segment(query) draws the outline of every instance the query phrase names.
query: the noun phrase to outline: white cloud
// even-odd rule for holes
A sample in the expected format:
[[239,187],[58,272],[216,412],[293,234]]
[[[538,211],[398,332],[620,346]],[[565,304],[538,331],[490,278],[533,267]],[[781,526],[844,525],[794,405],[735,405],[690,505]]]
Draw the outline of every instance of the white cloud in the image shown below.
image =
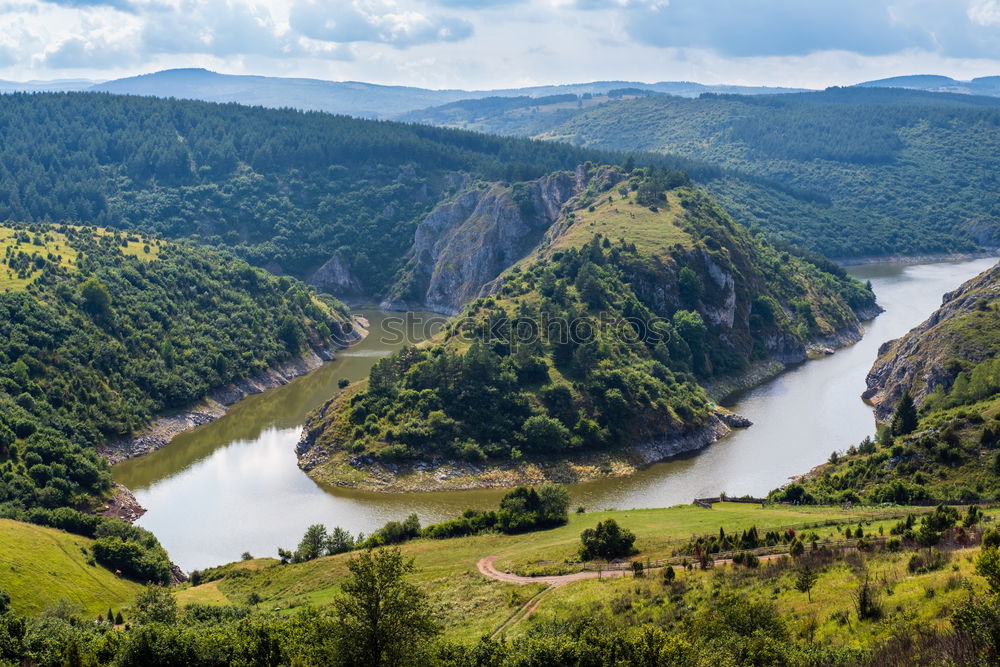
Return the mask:
[[222,57],[251,54],[279,57],[298,54],[297,38],[281,27],[266,7],[242,2],[200,2],[196,0],[182,0],[172,5],[152,5],[144,10],[145,25],[142,36],[141,50],[148,53],[204,53]]
[[384,43],[403,48],[426,43],[459,41],[471,36],[473,29],[472,24],[462,19],[430,15],[424,12],[407,8],[392,0],[350,0],[332,3],[315,0],[297,0],[290,10],[290,26],[304,36],[317,40],[345,43],[362,42]]
[[1000,26],[1000,0],[972,0],[969,4],[967,14],[970,20],[977,25],[982,26]]
[[204,67],[226,72],[359,80],[443,88],[482,88],[602,80],[697,80],[702,82],[820,87],[908,73],[939,73],[963,79],[1000,72],[1000,0],[729,0],[235,0],[0,0],[0,78],[14,80],[87,76],[105,79],[174,67]]
[[74,36],[63,41],[52,50],[45,53],[42,59],[46,67],[59,70],[98,69],[119,67],[124,63],[134,63],[139,58],[135,50],[127,45],[112,43],[101,38],[95,39],[88,39],[78,36]]

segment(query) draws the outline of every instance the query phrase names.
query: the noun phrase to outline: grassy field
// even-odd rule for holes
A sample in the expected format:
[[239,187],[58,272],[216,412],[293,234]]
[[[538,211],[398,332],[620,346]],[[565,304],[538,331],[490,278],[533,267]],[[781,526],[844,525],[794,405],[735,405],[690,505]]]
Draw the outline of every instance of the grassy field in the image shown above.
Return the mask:
[[0,519],[0,586],[10,594],[14,611],[24,614],[35,614],[62,601],[79,608],[87,615],[94,617],[107,611],[110,606],[116,611],[130,604],[140,589],[140,585],[119,577],[100,566],[89,562],[92,540],[57,530],[8,520]]
[[44,235],[28,233],[26,238],[24,230],[0,226],[0,257],[3,261],[0,265],[0,291],[14,291],[23,289],[35,279],[41,271],[32,264],[20,272],[10,267],[7,261],[9,253],[17,254],[22,252],[30,257],[36,254],[47,261],[54,261],[63,267],[74,268],[78,253],[68,243],[65,235],[55,232],[48,232]]
[[[911,575],[906,566],[912,552],[870,555],[860,558],[854,553],[822,570],[810,596],[795,589],[795,571],[788,559],[764,563],[755,571],[731,564],[679,573],[675,584],[664,583],[658,572],[641,579],[633,577],[583,581],[546,591],[536,612],[509,630],[510,637],[528,632],[534,624],[559,619],[587,618],[624,625],[649,621],[669,625],[676,622],[692,609],[704,608],[713,600],[729,593],[752,600],[772,602],[794,636],[826,644],[860,647],[895,633],[947,628],[949,614],[958,603],[985,590],[984,580],[972,574],[972,559],[978,548],[952,551],[950,562],[937,571]],[[883,612],[882,619],[859,622],[852,599],[866,573],[878,593]]]
[[[579,570],[579,566],[561,560],[575,561],[581,531],[610,516],[638,535],[639,559],[663,557],[694,534],[717,533],[721,525],[730,533],[756,525],[759,530],[794,527],[797,531],[815,531],[823,537],[836,537],[843,528],[865,521],[867,534],[894,522],[909,511],[924,512],[929,508],[861,508],[853,509],[777,506],[762,507],[752,504],[718,503],[710,511],[693,505],[661,509],[597,512],[571,515],[569,525],[555,529],[513,536],[495,534],[446,540],[417,539],[401,547],[415,562],[414,580],[428,593],[451,639],[472,642],[502,626],[524,603],[545,588],[542,584],[519,585],[492,580],[478,573],[476,562],[488,555],[499,554],[496,565],[502,571],[548,571],[556,564],[555,573]],[[245,604],[253,591],[262,598],[261,609],[287,610],[306,604],[328,604],[338,595],[350,553],[295,565],[281,565],[274,559],[260,559],[224,565],[219,572],[223,577],[195,587],[185,586],[176,593],[180,603]],[[606,591],[627,590],[632,577],[616,583],[589,581],[577,582],[543,593],[539,613],[579,613],[595,600],[607,600]],[[823,599],[819,583],[813,597]],[[524,626],[518,622],[510,632],[519,632]],[[681,575],[708,577],[710,572]]]
[[581,570],[578,560],[579,536],[582,530],[608,518],[614,518],[620,525],[633,531],[638,537],[636,545],[643,558],[656,559],[670,557],[677,548],[694,536],[718,534],[720,526],[730,535],[756,526],[759,531],[792,528],[799,532],[815,532],[823,540],[843,539],[844,528],[864,522],[864,532],[878,534],[880,525],[886,533],[889,527],[909,512],[924,513],[931,508],[859,508],[846,510],[841,508],[775,505],[762,506],[748,503],[716,503],[710,511],[691,504],[671,508],[607,511],[571,515],[569,524],[560,528],[533,534],[530,543],[511,544],[509,548],[493,552],[499,555],[495,565],[501,570],[530,575],[546,573],[559,574]]
[[605,196],[592,206],[593,210],[582,209],[575,212],[576,219],[552,245],[553,249],[580,247],[589,242],[594,235],[600,233],[613,241],[624,237],[634,244],[640,252],[654,255],[663,254],[675,244],[691,247],[692,238],[677,225],[683,211],[676,193],[668,193],[668,201],[655,212],[635,202],[636,193],[631,192],[623,196],[616,191],[611,194],[612,200]]

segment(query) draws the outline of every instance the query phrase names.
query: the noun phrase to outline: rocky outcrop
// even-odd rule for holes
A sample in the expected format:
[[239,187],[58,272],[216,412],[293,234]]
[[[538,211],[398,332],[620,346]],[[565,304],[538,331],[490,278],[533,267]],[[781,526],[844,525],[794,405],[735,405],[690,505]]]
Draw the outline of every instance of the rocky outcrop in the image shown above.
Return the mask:
[[307,283],[322,291],[329,293],[346,302],[356,301],[364,297],[364,291],[358,279],[351,273],[350,268],[346,261],[338,255],[334,255],[306,279]]
[[98,447],[98,452],[112,464],[149,453],[166,445],[177,435],[220,418],[226,414],[228,407],[249,396],[284,385],[292,380],[320,367],[324,363],[333,359],[335,352],[367,333],[360,327],[346,328],[330,346],[310,349],[301,356],[255,375],[216,389],[198,403],[176,413],[159,417],[141,433],[107,443]]
[[993,306],[1000,297],[1000,263],[955,290],[944,295],[942,306],[925,321],[902,338],[884,343],[880,348],[878,358],[867,376],[867,389],[862,396],[875,406],[876,419],[883,422],[889,419],[904,391],[909,390],[918,406],[936,388],[949,389],[962,369],[994,356],[1000,351],[1000,322]]
[[557,172],[531,182],[513,187],[482,183],[465,190],[449,201],[438,206],[421,222],[416,231],[405,278],[392,288],[381,307],[388,309],[425,309],[454,315],[467,303],[481,294],[484,287],[537,246],[550,226],[559,218],[564,204],[580,190],[580,182],[573,173]]
[[129,489],[123,485],[115,483],[112,489],[112,495],[106,504],[94,513],[100,516],[115,518],[126,522],[132,523],[146,513],[146,509],[142,507]]
[[666,433],[657,437],[647,439],[632,448],[633,453],[641,467],[647,466],[679,455],[700,450],[715,442],[729,433],[731,429],[727,423],[731,419],[736,423],[749,425],[749,419],[737,419],[738,415],[727,415],[723,418],[720,414],[711,413],[700,427],[676,433]]

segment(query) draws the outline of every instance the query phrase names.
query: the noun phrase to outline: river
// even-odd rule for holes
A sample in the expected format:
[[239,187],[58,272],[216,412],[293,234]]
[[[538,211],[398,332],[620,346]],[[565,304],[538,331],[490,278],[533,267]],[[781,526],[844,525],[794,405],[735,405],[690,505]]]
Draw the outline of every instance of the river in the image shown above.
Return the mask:
[[[401,347],[404,336],[379,333],[408,331],[410,341],[420,340],[427,318],[414,318],[402,326],[388,313],[366,311],[373,333],[315,372],[279,388],[241,401],[222,419],[176,437],[171,444],[151,454],[114,466],[114,478],[129,487],[148,512],[136,523],[153,531],[184,570],[200,568],[238,559],[245,550],[256,556],[275,556],[278,546],[293,549],[308,524],[318,523],[366,532],[416,511],[426,523],[452,517],[468,507],[494,506],[503,491],[378,494],[319,486],[298,469],[294,450],[305,416],[336,392],[339,378],[361,379],[376,360]],[[885,313],[866,325],[863,340],[830,356],[805,363],[735,399],[729,407],[753,420],[754,427],[738,431],[697,454],[655,465],[631,477],[580,484],[571,488],[572,501],[592,509],[669,506],[720,493],[761,495],[826,460],[832,451],[845,449],[875,431],[871,411],[859,398],[880,344],[908,332],[940,305],[942,295],[994,264],[995,259],[913,265],[874,265],[851,268],[852,275],[871,281]]]

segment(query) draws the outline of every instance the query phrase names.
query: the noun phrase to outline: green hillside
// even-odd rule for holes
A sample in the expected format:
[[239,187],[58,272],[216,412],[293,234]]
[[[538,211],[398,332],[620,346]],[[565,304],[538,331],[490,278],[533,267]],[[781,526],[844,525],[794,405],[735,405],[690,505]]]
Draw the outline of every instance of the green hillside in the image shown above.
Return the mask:
[[132,603],[141,586],[95,563],[91,554],[93,540],[54,529],[4,519],[0,519],[0,587],[11,597],[11,609],[18,614],[33,615],[64,602],[92,619],[105,614],[110,607],[117,612]]
[[[487,534],[453,539],[415,539],[400,546],[403,563],[412,560],[413,570],[403,577],[438,627],[438,637],[412,637],[405,643],[406,665],[645,664],[718,665],[723,655],[728,665],[912,664],[916,656],[933,657],[937,664],[989,664],[994,650],[987,627],[977,624],[995,619],[995,581],[983,565],[997,549],[979,546],[980,540],[995,541],[995,510],[974,509],[801,507],[720,502],[709,509],[689,505],[660,509],[573,513],[564,527],[518,535]],[[116,630],[91,623],[70,624],[60,619],[29,619],[26,628],[0,612],[0,627],[9,629],[0,646],[11,660],[30,656],[41,664],[58,663],[71,644],[80,655],[124,665],[163,664],[347,664],[362,635],[344,625],[345,600],[360,599],[351,565],[360,555],[348,553],[285,565],[264,557],[199,571],[197,583],[174,590],[175,610],[166,593],[147,594],[126,612],[134,627]],[[580,562],[580,533],[609,519],[635,535],[638,552],[622,563]],[[743,547],[737,563],[726,553],[689,554],[692,544],[706,545],[722,534],[747,543],[765,535],[774,546]],[[906,532],[906,525],[938,527],[934,547],[920,547]],[[379,636],[387,642],[399,641],[406,631],[387,624]],[[548,571],[548,577],[524,577],[517,573]],[[399,598],[383,600],[387,611]]]
[[[378,297],[393,279],[412,243],[414,226],[434,205],[463,187],[468,178],[517,181],[535,178],[557,169],[571,169],[585,160],[619,159],[604,152],[472,133],[295,111],[91,93],[6,94],[0,113],[5,140],[0,148],[0,219],[47,222],[66,221],[129,229],[229,247],[252,264],[305,279],[336,255],[344,262],[353,277],[352,290]],[[681,165],[683,160],[657,158]]]
[[993,165],[1000,122],[1000,104],[996,99],[889,89],[848,88],[814,93],[754,96],[704,95],[698,100],[656,95],[619,100],[578,109],[505,107],[502,100],[471,102],[426,111],[420,121],[563,141],[587,147],[663,151],[718,164],[734,172],[707,182],[708,189],[745,225],[758,225],[800,246],[835,257],[965,251],[981,246],[997,246],[1000,203]]
[[[414,579],[432,598],[450,639],[472,642],[500,627],[519,605],[545,586],[540,583],[526,586],[489,579],[477,571],[477,562],[485,556],[495,556],[493,562],[500,571],[534,575],[575,573],[584,569],[578,555],[580,531],[610,518],[636,534],[640,560],[671,558],[695,535],[718,533],[719,526],[736,533],[755,527],[762,534],[776,529],[815,532],[821,541],[843,539],[843,530],[863,522],[876,534],[880,525],[886,531],[909,512],[927,513],[927,508],[851,508],[771,506],[762,509],[759,504],[718,503],[709,511],[693,505],[656,509],[601,511],[570,515],[567,526],[520,535],[491,534],[451,539],[419,539],[403,544],[404,553],[414,558],[417,567]],[[199,584],[182,587],[174,593],[181,604],[241,605],[253,591],[262,597],[262,604],[286,613],[304,605],[326,605],[337,596],[347,573],[345,565],[351,553],[282,566],[276,559],[265,558],[234,563],[200,572]],[[554,605],[568,616],[575,614],[562,601],[573,597],[572,589],[588,584],[584,581],[548,594],[544,606]],[[515,634],[523,633],[529,626],[520,626]]]
[[[49,510],[64,507],[87,509],[110,489],[109,466],[96,454],[95,446],[140,430],[158,414],[187,406],[217,388],[301,355],[304,351],[329,349],[343,344],[348,323],[345,308],[331,298],[321,299],[298,281],[274,277],[232,256],[188,244],[179,244],[99,228],[40,224],[18,225],[0,225],[0,506],[0,513],[90,534],[98,527],[74,517],[53,519]],[[156,578],[169,577],[158,568]]]
[[[401,472],[393,466],[432,459],[463,462],[467,466],[562,458],[573,461],[595,451],[630,456],[633,450],[653,450],[637,458],[665,458],[672,442],[685,441],[679,452],[707,445],[727,430],[702,384],[718,378],[737,378],[757,362],[804,360],[807,343],[858,335],[856,310],[873,308],[874,296],[852,279],[827,273],[802,258],[781,252],[741,228],[705,194],[657,172],[638,170],[630,174],[596,166],[591,188],[570,203],[537,252],[503,275],[494,295],[474,301],[443,336],[422,349],[408,349],[375,365],[367,382],[335,398],[310,419],[300,450],[304,466],[317,478],[342,484],[379,485]],[[449,474],[450,485],[468,484],[478,473]]]

